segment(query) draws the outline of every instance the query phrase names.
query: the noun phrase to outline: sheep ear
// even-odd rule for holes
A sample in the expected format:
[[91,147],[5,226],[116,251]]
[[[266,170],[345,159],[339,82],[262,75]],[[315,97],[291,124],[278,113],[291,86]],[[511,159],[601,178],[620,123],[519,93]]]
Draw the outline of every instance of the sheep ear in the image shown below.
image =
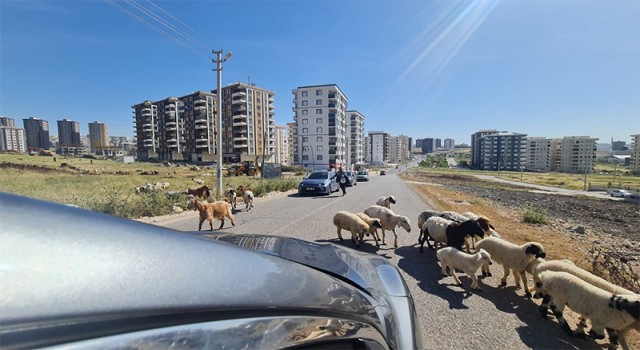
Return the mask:
[[494,229],[495,231],[495,227],[493,225],[489,224],[489,228]]

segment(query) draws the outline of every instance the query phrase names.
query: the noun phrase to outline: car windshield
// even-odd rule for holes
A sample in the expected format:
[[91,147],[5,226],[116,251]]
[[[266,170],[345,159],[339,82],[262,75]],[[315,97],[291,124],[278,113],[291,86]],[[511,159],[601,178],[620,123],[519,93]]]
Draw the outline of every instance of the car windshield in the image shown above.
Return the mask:
[[315,173],[311,173],[307,178],[308,179],[327,179],[328,177],[328,173],[326,172],[313,172]]
[[353,176],[353,172],[350,171],[346,173],[348,177],[349,176]]

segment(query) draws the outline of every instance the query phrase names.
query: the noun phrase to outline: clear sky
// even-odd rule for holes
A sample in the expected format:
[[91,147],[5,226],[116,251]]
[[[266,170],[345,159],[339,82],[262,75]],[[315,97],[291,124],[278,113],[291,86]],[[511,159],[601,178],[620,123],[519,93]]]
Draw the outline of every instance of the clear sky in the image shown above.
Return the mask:
[[[629,135],[640,133],[640,1],[516,0],[490,1],[165,1],[153,0],[15,1],[0,0],[0,115],[20,120],[33,116],[49,120],[52,134],[57,134],[56,120],[67,118],[79,121],[82,135],[88,134],[89,121],[107,122],[111,136],[133,136],[132,105],[147,100],[154,101],[217,87],[210,49],[233,51],[233,56],[224,64],[223,85],[248,81],[275,92],[276,125],[292,121],[292,89],[306,85],[337,84],[349,99],[348,108],[358,110],[366,117],[366,131],[384,130],[394,135],[404,134],[413,137],[455,138],[456,143],[469,143],[471,134],[482,129],[496,129],[546,137],[585,135],[599,138],[603,144],[613,139],[630,142]],[[181,40],[182,44],[148,27],[125,11]]]

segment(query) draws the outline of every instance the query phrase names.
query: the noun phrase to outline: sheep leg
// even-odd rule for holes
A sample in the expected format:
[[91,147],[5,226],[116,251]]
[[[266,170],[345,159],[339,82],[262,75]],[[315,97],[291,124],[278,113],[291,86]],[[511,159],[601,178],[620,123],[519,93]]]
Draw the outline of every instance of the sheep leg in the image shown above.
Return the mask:
[[221,230],[223,228],[225,220],[223,215],[221,218],[219,218],[221,221],[221,223],[218,229],[219,230]]
[[587,326],[586,320],[584,316],[580,315],[579,318],[578,325],[577,323],[577,328],[575,332],[578,337],[582,338],[586,336],[585,329]]
[[481,268],[483,277],[487,277],[492,276],[492,273],[490,271],[489,265],[485,263],[483,263]]
[[395,237],[394,238],[394,248],[397,248],[398,246],[397,240],[398,236],[398,235],[395,228],[392,231]]
[[443,277],[444,277],[448,276],[447,269],[447,262],[445,261],[441,261],[441,272]]
[[481,289],[478,284],[478,279],[475,273],[471,274],[467,274],[472,278],[472,283],[471,288],[474,290],[481,291]]
[[[525,294],[526,297],[531,298],[532,295],[530,291],[529,292],[528,282],[526,276],[526,272],[524,271],[522,272],[518,272],[522,281]],[[516,273],[514,271],[514,277]]]
[[448,265],[450,271],[455,281],[458,286],[462,286],[462,284],[458,277],[457,276],[455,270],[455,266],[453,265]]
[[607,332],[609,336],[610,344],[608,348],[610,350],[615,350],[617,347],[619,336],[618,337],[618,332],[615,330],[610,328],[606,328]]
[[467,238],[469,236],[465,236],[464,243],[466,250],[467,253],[471,254],[470,248]]
[[551,295],[547,294],[543,296],[543,299],[541,304],[539,307],[539,311],[541,315],[542,318],[546,319],[548,316],[548,311],[549,305],[552,299]]
[[569,335],[573,335],[574,334],[571,328],[563,316],[563,312],[565,305],[564,303],[559,303],[557,306],[556,304],[552,302],[550,306],[551,309],[558,322],[563,330],[564,331]]
[[227,215],[231,221],[233,227],[234,225],[235,227],[235,221],[233,215],[230,213],[227,214]]
[[627,344],[626,336],[628,333],[632,328],[630,327],[628,327],[618,332],[618,340],[620,345],[623,350],[631,350],[631,349],[628,343]]
[[211,231],[214,231],[213,224],[214,219],[212,215],[210,214],[207,219],[209,220]]
[[422,228],[419,228],[419,232],[418,243],[419,244],[422,242],[423,234]]
[[341,227],[338,226],[337,229],[337,234],[340,241],[343,241],[343,238],[341,234],[341,229],[342,231]]
[[383,229],[382,227],[382,243],[380,244],[385,245],[386,245],[385,240],[386,236],[384,227]]
[[199,222],[199,227],[198,231],[201,231],[201,228],[203,223],[205,219],[205,217],[201,216],[200,215]]
[[507,278],[509,275],[511,271],[507,266],[503,266],[504,271],[504,275],[502,279],[501,280],[501,284],[502,286],[506,286],[507,284]]

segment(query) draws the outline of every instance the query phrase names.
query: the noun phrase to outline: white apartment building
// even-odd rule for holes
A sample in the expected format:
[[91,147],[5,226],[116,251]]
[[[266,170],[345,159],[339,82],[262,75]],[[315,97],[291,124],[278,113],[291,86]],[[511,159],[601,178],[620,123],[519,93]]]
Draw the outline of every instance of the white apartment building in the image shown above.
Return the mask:
[[365,117],[359,112],[355,110],[347,111],[347,119],[349,124],[348,128],[349,142],[348,151],[349,149],[347,164],[352,165],[363,165],[365,161],[364,153],[365,151]]
[[552,165],[551,158],[553,150],[551,146],[555,144],[552,139],[541,137],[527,137],[526,155],[525,168],[528,170],[552,171]]
[[559,143],[559,159],[556,169],[561,172],[572,173],[590,173],[594,171],[594,168],[596,156],[596,142],[599,138],[592,138],[588,136],[569,136],[561,139]]
[[367,136],[365,136],[364,139],[364,146],[363,155],[365,163],[370,163],[370,152],[369,154],[370,146],[370,138]]
[[402,135],[398,136],[389,136],[388,139],[388,161],[395,163],[402,162],[407,160],[409,155],[409,137]]
[[636,174],[640,174],[640,134],[631,135],[631,154],[630,165],[632,173]]
[[389,161],[389,139],[390,135],[382,131],[370,131],[369,134],[369,146],[368,151],[370,159],[368,159],[369,163],[375,166],[382,165]]
[[21,128],[15,128],[15,124],[16,123],[12,123],[14,126],[10,126],[0,125],[0,151],[14,151],[20,153],[28,153],[25,129]]
[[296,130],[293,141],[294,153],[293,162],[308,170],[327,169],[339,165],[348,164],[348,135],[346,114],[348,99],[336,84],[304,86],[292,90],[293,100],[294,121]]
[[287,123],[287,127],[288,133],[287,131],[288,147],[288,156],[287,154],[288,160],[287,165],[294,165],[294,153],[295,155],[294,141],[296,138],[296,126],[295,122],[289,122],[291,123]]

